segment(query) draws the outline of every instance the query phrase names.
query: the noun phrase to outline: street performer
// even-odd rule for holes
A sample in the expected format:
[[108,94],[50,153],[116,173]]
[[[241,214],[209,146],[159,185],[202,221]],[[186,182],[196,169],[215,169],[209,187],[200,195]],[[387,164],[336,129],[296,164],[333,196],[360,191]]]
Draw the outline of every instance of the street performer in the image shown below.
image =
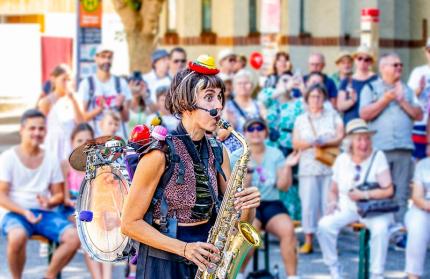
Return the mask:
[[[225,88],[221,79],[217,76],[218,70],[212,57],[202,54],[196,61],[189,63],[188,67],[174,76],[166,101],[166,106],[172,114],[181,118],[178,126],[166,140],[152,143],[143,153],[137,167],[123,211],[121,228],[122,232],[140,243],[137,265],[137,279],[177,278],[194,278],[198,268],[204,271],[220,259],[220,251],[213,245],[206,242],[211,228],[214,222],[231,173],[227,151],[211,135],[216,129],[225,101],[224,94]],[[256,187],[248,187],[235,194],[234,208],[241,212],[241,220],[251,222],[260,203],[260,193]]]

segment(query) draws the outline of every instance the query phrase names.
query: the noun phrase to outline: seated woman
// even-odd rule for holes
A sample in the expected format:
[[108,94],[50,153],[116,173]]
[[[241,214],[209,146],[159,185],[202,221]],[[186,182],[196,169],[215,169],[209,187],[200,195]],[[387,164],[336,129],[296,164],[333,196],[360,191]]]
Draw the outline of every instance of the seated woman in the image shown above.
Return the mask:
[[[339,268],[339,264],[336,247],[337,237],[340,230],[349,224],[359,221],[369,229],[371,234],[370,247],[371,279],[382,279],[389,241],[388,227],[393,221],[393,213],[386,213],[372,217],[362,218],[358,213],[356,204],[358,200],[381,199],[388,198],[393,195],[393,186],[388,163],[382,151],[373,150],[371,136],[375,132],[370,130],[363,119],[354,119],[349,122],[346,128],[347,138],[351,141],[349,151],[338,156],[333,167],[332,185],[328,200],[328,214],[320,220],[317,235],[325,264],[329,266],[330,272],[333,279],[341,278]],[[370,183],[377,182],[381,188],[368,191],[361,191],[355,188],[366,181]]]
[[[256,214],[256,218],[253,223],[254,227],[258,230],[262,229],[275,235],[280,239],[280,248],[288,278],[296,278],[297,270],[296,239],[295,237],[294,226],[283,203],[280,199],[279,190],[286,191],[292,183],[292,173],[291,168],[298,163],[299,156],[299,152],[294,152],[288,157],[286,161],[281,151],[276,148],[266,145],[265,140],[268,135],[268,127],[264,120],[257,118],[253,118],[244,123],[244,134],[250,149],[250,162],[248,168],[248,173],[252,174],[252,177],[248,177],[248,181],[252,186],[256,186],[259,190],[261,194],[261,204],[257,209]],[[241,149],[232,153],[231,160],[232,165],[236,161],[241,153]],[[242,273],[246,265],[252,254],[247,258],[242,266]]]
[[[408,233],[408,239],[406,249],[406,266],[405,270],[408,274],[408,279],[415,279],[424,275],[424,265],[426,257],[426,251],[430,241],[430,172],[428,171],[430,168],[430,157],[428,157],[418,162],[416,166],[412,189],[412,197],[413,205],[408,211],[405,216],[405,222]],[[430,156],[430,145],[428,143],[427,148],[427,156]]]

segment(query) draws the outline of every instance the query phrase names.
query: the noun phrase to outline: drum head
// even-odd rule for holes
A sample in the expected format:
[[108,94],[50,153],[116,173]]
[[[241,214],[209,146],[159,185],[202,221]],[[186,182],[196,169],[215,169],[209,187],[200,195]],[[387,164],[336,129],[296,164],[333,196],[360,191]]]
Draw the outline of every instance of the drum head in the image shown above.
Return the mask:
[[95,178],[90,180],[84,180],[80,190],[80,194],[77,203],[77,223],[78,233],[83,247],[89,254],[93,258],[99,261],[106,262],[114,262],[123,260],[128,257],[133,242],[127,237],[121,233],[121,216],[123,207],[129,188],[129,184],[119,168],[113,165],[105,165],[97,168]]

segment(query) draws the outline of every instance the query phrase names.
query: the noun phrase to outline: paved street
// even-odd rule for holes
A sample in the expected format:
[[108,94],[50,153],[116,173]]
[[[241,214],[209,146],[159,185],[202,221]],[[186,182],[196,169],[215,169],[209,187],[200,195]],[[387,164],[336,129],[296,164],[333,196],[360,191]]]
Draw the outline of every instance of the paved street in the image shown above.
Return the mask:
[[[357,278],[358,266],[358,234],[350,231],[346,231],[342,233],[339,243],[340,257],[344,272],[345,278]],[[329,279],[328,271],[323,264],[320,252],[318,248],[317,251],[311,255],[304,256],[300,256],[299,263],[299,272],[303,279]],[[24,279],[37,279],[42,278],[43,273],[47,265],[47,258],[39,256],[39,244],[35,241],[30,241],[27,250],[27,261],[24,275]],[[386,278],[404,278],[404,274],[402,270],[404,267],[404,252],[399,252],[395,251],[390,248],[386,265]],[[84,262],[82,253],[78,253],[63,272],[63,278],[77,279],[80,278],[90,278]],[[283,274],[283,267],[281,263],[279,248],[275,242],[272,241],[270,257],[272,269],[275,264],[279,264],[281,274]],[[6,278],[10,278],[5,257],[0,262],[0,279]],[[114,270],[114,278],[124,278],[124,264],[116,264]],[[423,278],[430,278],[430,258],[427,257],[426,267],[427,273]],[[0,253],[5,253],[5,238],[0,239]],[[302,238],[301,233],[298,238]],[[251,264],[248,267],[250,270]]]

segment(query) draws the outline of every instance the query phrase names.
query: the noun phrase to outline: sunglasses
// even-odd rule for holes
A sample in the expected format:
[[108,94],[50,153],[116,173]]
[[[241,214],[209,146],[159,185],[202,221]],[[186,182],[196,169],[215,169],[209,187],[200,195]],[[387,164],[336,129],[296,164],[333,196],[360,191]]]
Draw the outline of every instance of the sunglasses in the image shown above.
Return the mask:
[[253,125],[247,128],[247,132],[250,132],[251,133],[255,131],[261,132],[261,131],[265,130],[265,127],[263,125],[259,124],[255,125]]
[[236,58],[232,57],[227,60],[232,63],[232,62],[236,62]]
[[360,165],[356,165],[355,168],[356,173],[354,177],[354,182],[358,182],[360,179],[361,166]]
[[359,61],[361,61],[368,62],[366,63],[372,62],[372,58],[368,57],[364,57],[361,56],[357,57],[358,62]]
[[173,63],[178,64],[178,63],[185,64],[186,63],[186,59],[177,59],[173,60]]
[[403,63],[394,63],[390,65],[393,66],[395,68],[403,68]]

